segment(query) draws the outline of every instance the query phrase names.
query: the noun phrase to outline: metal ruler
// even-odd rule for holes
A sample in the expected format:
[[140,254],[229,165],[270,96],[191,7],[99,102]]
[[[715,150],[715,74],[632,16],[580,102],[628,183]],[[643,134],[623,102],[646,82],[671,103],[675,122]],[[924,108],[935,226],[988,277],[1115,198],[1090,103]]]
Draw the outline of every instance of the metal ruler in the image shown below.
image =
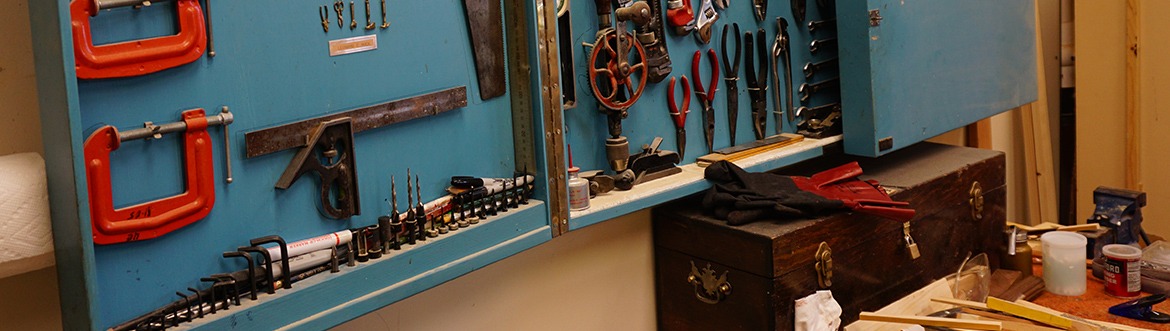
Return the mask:
[[[553,0],[536,0],[537,36],[536,40],[537,70],[541,83],[540,87],[531,85],[530,78],[533,70],[529,56],[529,36],[526,15],[528,2],[524,0],[506,0],[505,5],[507,40],[511,59],[509,69],[513,79],[510,80],[512,94],[514,139],[517,167],[535,166],[537,158],[535,148],[538,134],[543,141],[545,163],[547,167],[546,176],[548,183],[548,204],[550,212],[550,226],[554,237],[568,232],[567,166],[565,160],[561,85],[556,28],[556,7]],[[535,132],[534,95],[538,88],[544,131]]]
[[434,115],[467,106],[467,94],[465,85],[449,89],[356,109],[245,133],[246,153],[247,158],[268,154],[287,149],[307,146],[307,135],[320,123],[344,117],[351,117],[353,133],[381,127],[396,123]]

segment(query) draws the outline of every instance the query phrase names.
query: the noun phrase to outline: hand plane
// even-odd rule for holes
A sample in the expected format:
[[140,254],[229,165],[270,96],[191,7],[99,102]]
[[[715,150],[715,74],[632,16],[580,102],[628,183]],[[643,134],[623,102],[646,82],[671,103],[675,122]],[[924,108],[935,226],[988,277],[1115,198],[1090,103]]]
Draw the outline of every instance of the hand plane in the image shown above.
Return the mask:
[[361,214],[356,175],[353,130],[351,118],[343,117],[319,123],[307,137],[308,145],[301,148],[291,161],[275,185],[279,189],[287,189],[306,172],[316,172],[320,177],[320,203],[319,208],[323,215],[335,219],[342,219]]
[[680,173],[681,169],[676,166],[681,160],[680,156],[676,152],[672,151],[660,150],[659,147],[663,139],[657,136],[650,145],[644,145],[641,153],[630,156],[628,163],[629,169],[633,171],[636,176],[634,181],[635,185],[675,174]]

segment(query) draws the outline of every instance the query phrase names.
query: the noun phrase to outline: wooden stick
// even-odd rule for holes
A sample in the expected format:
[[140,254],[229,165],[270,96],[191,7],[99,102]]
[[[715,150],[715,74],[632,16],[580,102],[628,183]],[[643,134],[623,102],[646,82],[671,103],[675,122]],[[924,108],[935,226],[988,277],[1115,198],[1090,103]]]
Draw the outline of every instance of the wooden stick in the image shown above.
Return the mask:
[[1142,191],[1141,170],[1141,68],[1140,39],[1139,32],[1141,28],[1141,11],[1140,0],[1127,0],[1126,5],[1126,72],[1125,145],[1125,178],[1126,188]]
[[1094,223],[1090,224],[1084,224],[1078,225],[1062,226],[1056,229],[1058,231],[1070,231],[1074,232],[1079,231],[1094,231],[1100,229],[1100,224]]
[[1062,316],[1045,311],[992,297],[987,298],[987,307],[991,309],[1001,311],[1019,317],[1064,329],[1070,329],[1074,326],[1072,320]]
[[1002,330],[1002,323],[995,321],[986,321],[964,320],[949,318],[936,317],[914,316],[883,315],[870,312],[861,312],[858,320],[895,323],[914,324],[929,326],[934,326],[969,329],[976,330]]
[[[1125,331],[1154,331],[1149,329],[1130,326],[1114,323],[1088,319],[1083,319],[1087,322],[1110,328]],[[1015,303],[1022,306],[1057,315],[1067,316],[1068,314],[1024,300],[1017,300]]]
[[931,301],[936,302],[953,305],[958,307],[969,308],[973,308],[985,310],[989,308],[986,304],[978,302],[959,299],[940,297],[936,297],[931,299]]
[[967,313],[966,311],[958,316],[962,319],[989,321],[997,321],[1001,323],[1004,331],[1063,331],[1059,329],[1038,325],[1031,321],[1020,319],[1015,319],[1002,315],[996,315],[995,313],[983,312],[978,312],[984,314],[988,314],[989,316]]

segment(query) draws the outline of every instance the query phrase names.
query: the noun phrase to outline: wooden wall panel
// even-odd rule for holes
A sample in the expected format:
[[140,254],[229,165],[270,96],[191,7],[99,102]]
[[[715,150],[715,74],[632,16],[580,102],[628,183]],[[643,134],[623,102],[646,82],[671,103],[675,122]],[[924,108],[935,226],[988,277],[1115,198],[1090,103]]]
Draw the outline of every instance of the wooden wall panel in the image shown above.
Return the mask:
[[[1093,212],[1092,191],[1099,186],[1124,187],[1126,166],[1126,126],[1125,122],[1126,92],[1126,1],[1092,1],[1080,0],[1075,2],[1075,25],[1077,105],[1077,216],[1082,222]],[[1148,193],[1149,205],[1145,210],[1147,231],[1159,235],[1170,234],[1170,188],[1170,173],[1165,170],[1170,161],[1167,139],[1164,135],[1170,125],[1166,108],[1170,103],[1165,95],[1170,92],[1170,86],[1164,82],[1170,71],[1170,40],[1163,39],[1170,26],[1160,15],[1170,9],[1170,2],[1141,0],[1138,35],[1141,66],[1138,79],[1140,98],[1137,105],[1142,110],[1137,115],[1141,133],[1138,139],[1142,144],[1138,150],[1139,176],[1142,188]]]

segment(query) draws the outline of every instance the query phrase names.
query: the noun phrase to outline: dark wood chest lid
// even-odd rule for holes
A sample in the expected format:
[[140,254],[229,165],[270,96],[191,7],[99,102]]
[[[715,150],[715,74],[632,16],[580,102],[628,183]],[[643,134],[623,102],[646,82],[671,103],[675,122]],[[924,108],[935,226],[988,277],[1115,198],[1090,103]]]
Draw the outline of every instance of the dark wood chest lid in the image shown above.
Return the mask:
[[[700,205],[702,193],[656,207],[653,212],[655,244],[699,258],[715,261],[746,272],[769,278],[778,277],[794,269],[810,266],[820,242],[827,242],[836,254],[846,253],[852,249],[864,249],[863,243],[870,240],[901,240],[902,224],[880,218],[846,212],[839,212],[811,219],[766,220],[739,226],[728,226],[724,221],[712,218]],[[879,158],[866,158],[827,152],[825,156],[779,169],[773,172],[780,174],[805,176],[852,161],[858,161],[864,170],[863,179],[875,179],[889,191],[894,200],[909,202],[918,212],[915,221],[942,208],[959,208],[971,198],[971,187],[976,181],[984,192],[1003,189],[1004,157],[1002,152],[929,143],[921,143]]]

